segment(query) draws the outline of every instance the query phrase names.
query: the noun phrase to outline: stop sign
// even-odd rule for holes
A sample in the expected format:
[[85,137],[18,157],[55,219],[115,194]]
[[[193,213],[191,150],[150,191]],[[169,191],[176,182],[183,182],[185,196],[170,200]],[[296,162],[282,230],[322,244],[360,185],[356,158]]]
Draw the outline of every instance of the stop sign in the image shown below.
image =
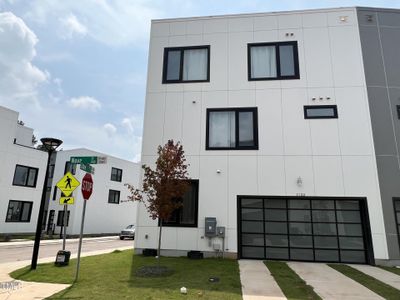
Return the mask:
[[86,200],[88,200],[92,193],[93,187],[93,181],[92,177],[90,173],[86,173],[82,180],[82,184],[81,189],[83,197]]

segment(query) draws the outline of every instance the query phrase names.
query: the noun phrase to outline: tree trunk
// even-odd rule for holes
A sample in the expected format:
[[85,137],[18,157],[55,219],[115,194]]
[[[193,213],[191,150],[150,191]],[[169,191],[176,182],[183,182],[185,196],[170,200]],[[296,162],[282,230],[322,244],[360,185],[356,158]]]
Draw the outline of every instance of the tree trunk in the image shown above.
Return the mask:
[[160,267],[160,260],[161,252],[160,254],[161,244],[162,228],[162,222],[163,224],[162,220],[160,221],[159,232],[158,248],[157,255],[158,267]]

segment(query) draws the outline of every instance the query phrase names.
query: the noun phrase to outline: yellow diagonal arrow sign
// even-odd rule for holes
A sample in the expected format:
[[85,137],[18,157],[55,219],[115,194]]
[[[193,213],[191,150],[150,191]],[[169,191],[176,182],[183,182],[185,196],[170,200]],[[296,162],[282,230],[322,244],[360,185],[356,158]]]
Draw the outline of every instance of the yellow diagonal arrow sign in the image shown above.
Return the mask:
[[66,204],[70,205],[74,204],[74,198],[72,197],[60,197],[60,205],[64,205]]

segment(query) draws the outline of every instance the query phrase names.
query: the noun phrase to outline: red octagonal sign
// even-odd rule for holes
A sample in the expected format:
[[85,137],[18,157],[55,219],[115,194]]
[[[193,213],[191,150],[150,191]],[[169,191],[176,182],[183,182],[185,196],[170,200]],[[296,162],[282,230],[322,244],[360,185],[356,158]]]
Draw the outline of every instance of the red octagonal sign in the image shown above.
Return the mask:
[[82,184],[81,188],[82,194],[84,199],[87,200],[89,199],[92,193],[93,187],[93,181],[92,177],[90,173],[86,173],[82,180]]

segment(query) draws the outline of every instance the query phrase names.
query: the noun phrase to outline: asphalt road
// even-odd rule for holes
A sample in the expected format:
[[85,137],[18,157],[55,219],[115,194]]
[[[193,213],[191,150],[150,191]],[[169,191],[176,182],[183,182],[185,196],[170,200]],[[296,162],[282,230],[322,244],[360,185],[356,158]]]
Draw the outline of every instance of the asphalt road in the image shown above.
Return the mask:
[[[0,244],[0,264],[2,263],[19,261],[32,260],[33,242],[25,243],[16,243],[14,244]],[[133,246],[133,240],[129,239],[124,240],[120,240],[119,237],[106,237],[101,239],[97,238],[95,239],[91,238],[83,239],[82,248],[82,253],[87,252],[125,247]],[[51,243],[44,241],[41,242],[39,250],[39,258],[54,257],[55,259],[57,251],[62,249],[62,240],[56,241],[51,241]],[[67,240],[66,245],[66,250],[71,251],[71,255],[77,253],[78,245],[78,240]]]

